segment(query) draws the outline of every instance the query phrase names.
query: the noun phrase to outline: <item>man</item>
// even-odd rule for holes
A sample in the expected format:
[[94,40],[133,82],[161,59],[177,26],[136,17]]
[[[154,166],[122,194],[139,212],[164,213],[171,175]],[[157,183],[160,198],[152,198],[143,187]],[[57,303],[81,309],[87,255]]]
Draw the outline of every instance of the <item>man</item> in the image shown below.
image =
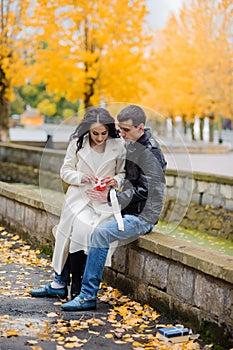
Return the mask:
[[[152,138],[149,130],[145,129],[146,115],[141,107],[134,105],[129,105],[121,111],[117,117],[121,134],[127,144],[126,162],[125,169],[126,170],[125,181],[122,191],[116,191],[116,196],[121,208],[121,212],[123,220],[123,230],[119,229],[118,225],[116,221],[112,221],[101,224],[93,231],[91,238],[91,246],[89,250],[80,294],[71,301],[62,304],[62,309],[66,311],[74,311],[91,310],[96,308],[96,304],[97,294],[101,280],[110,244],[115,241],[127,241],[135,239],[141,235],[149,233],[157,223],[162,209],[165,185],[165,174],[166,164],[161,150],[157,142]],[[112,197],[108,191],[101,191],[89,190],[88,193],[90,199],[109,203],[109,205],[114,205],[111,201]]]

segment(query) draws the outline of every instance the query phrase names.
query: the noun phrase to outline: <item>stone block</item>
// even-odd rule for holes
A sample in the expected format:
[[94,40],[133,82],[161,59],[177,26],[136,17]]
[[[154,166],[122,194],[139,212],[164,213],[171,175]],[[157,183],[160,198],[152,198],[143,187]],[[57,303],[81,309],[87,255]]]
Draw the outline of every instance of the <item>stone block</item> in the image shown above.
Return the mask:
[[146,258],[145,264],[145,268],[144,272],[143,279],[146,284],[150,284],[160,289],[166,289],[166,288],[168,277],[169,261],[161,258],[151,254]]
[[194,271],[193,271],[182,266],[183,265],[174,264],[170,266],[168,276],[167,293],[172,296],[188,303],[191,304],[193,300],[195,275],[194,276]]
[[212,206],[215,208],[220,208],[225,206],[224,203],[224,198],[221,196],[222,197],[218,196],[214,196],[213,199]]
[[30,207],[26,206],[25,209],[24,224],[26,228],[31,230],[34,231],[35,229],[36,220],[37,210]]
[[[137,288],[135,292],[136,292],[135,297],[136,295],[136,299],[140,301],[140,303],[148,303],[148,289],[147,285],[143,284],[145,283],[140,283]],[[144,282],[143,280],[142,282]]]
[[195,180],[191,178],[187,177],[186,176],[184,183],[184,187],[187,191],[188,192],[191,194],[193,193],[195,186]]
[[229,296],[229,292],[220,281],[218,284],[215,279],[209,278],[201,274],[197,274],[195,281],[195,285],[194,302],[196,306],[213,317],[215,316],[219,317],[223,315],[224,312],[226,312],[225,307],[225,301],[228,294]]
[[6,217],[9,219],[13,220],[15,223],[15,203],[17,203],[10,199],[7,199],[5,205],[6,203]]
[[140,279],[143,278],[144,267],[145,257],[140,250],[133,249],[132,246],[130,249],[129,247],[128,260],[128,272],[129,276],[132,276],[136,278],[136,279]]
[[167,192],[169,196],[173,198],[177,198],[178,194],[177,196],[178,190],[178,188],[174,187],[170,187],[172,188],[169,188]]
[[38,210],[35,217],[35,230],[37,233],[46,234],[47,232],[47,222],[48,218],[46,212],[44,211]]
[[200,194],[198,193],[192,193],[191,200],[191,201],[195,203],[199,203],[200,201]]
[[229,287],[229,288],[226,293],[225,304],[225,308],[224,306],[225,312],[225,319],[227,320],[226,323],[231,327],[232,333],[233,335],[233,289]]
[[213,200],[213,195],[212,195],[208,193],[204,193],[202,199],[202,204],[203,206],[210,205],[211,207]]
[[173,187],[175,182],[175,180],[174,176],[166,176],[166,186],[169,187]]
[[108,284],[112,286],[116,286],[117,285],[116,278],[116,272],[114,271],[109,267],[105,267],[103,274],[103,278],[102,279],[103,283],[104,283]]
[[231,199],[232,201],[233,197],[233,186],[227,185],[225,185],[221,184],[220,189],[220,194],[227,199]]
[[127,246],[120,246],[119,248],[118,246],[114,253],[112,257],[112,268],[117,271],[123,273],[125,273],[126,266],[126,262]]
[[198,332],[198,330],[202,317],[200,309],[197,308],[191,305],[184,303],[177,299],[172,298],[171,301],[170,309],[172,310],[172,314],[174,318],[176,318],[178,322],[182,324],[186,327],[191,327],[194,332]]
[[6,217],[7,199],[5,197],[1,196],[0,197],[0,215],[3,215],[1,216]]
[[233,211],[233,200],[231,199],[226,199],[225,202],[225,209],[231,211]]
[[136,299],[137,290],[138,286],[138,282],[137,282],[131,278],[125,276],[125,275],[118,273],[116,276],[115,283],[113,286],[112,280],[110,280],[108,281],[110,285],[118,289],[123,293],[127,295]]
[[182,177],[178,177],[180,176],[176,177],[175,186],[178,188],[183,188],[184,186],[184,178]]
[[191,194],[188,190],[184,188],[180,188],[178,192],[178,196],[179,200],[184,201],[188,203],[190,203],[191,199]]
[[15,202],[15,221],[21,225],[24,223],[24,216],[25,206],[17,202]]
[[208,191],[208,183],[203,181],[198,181],[197,184],[197,190],[199,193],[203,193],[207,191]]
[[60,219],[59,216],[57,216],[47,212],[47,231],[51,231],[54,227],[58,225]]
[[208,186],[208,193],[214,196],[219,196],[220,192],[220,184],[216,183],[209,183]]
[[171,313],[170,305],[172,304],[172,298],[166,293],[162,291],[155,288],[156,287],[149,286],[148,289],[148,302],[154,309],[160,313],[168,315]]

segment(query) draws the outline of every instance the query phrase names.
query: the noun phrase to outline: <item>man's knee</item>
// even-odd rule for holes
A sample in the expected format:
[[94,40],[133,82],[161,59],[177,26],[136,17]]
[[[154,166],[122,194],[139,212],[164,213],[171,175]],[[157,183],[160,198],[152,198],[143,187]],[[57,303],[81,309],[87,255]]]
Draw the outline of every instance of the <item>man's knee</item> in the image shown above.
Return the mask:
[[95,228],[91,235],[91,246],[94,247],[106,248],[108,245],[108,237],[107,230],[104,229],[103,225],[100,226]]

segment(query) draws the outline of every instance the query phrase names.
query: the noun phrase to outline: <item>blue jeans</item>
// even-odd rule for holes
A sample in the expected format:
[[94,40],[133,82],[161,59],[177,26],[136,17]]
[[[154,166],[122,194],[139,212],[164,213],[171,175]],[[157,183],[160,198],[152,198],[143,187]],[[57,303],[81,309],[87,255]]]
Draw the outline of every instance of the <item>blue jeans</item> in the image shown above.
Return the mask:
[[60,275],[55,271],[54,270],[55,275],[54,278],[54,282],[56,282],[60,284],[62,284],[66,286],[70,284],[70,262],[69,255],[68,257],[62,271]]
[[118,226],[116,221],[112,221],[104,223],[96,227],[92,234],[91,239],[91,246],[89,250],[85,269],[83,277],[82,286],[80,295],[88,299],[96,299],[104,268],[110,244],[115,241],[126,241],[125,244],[136,239],[141,235],[148,233],[153,229],[154,225],[147,222],[141,218],[133,215],[126,215],[123,217],[124,227],[124,231],[119,231]]

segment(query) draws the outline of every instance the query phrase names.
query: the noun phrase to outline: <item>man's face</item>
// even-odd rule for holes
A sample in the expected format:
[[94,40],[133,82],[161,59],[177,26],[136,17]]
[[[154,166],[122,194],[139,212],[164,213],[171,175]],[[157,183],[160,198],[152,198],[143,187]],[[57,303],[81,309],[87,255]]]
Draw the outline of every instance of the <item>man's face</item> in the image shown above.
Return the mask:
[[131,141],[135,142],[141,137],[144,132],[144,125],[141,123],[140,125],[136,126],[133,125],[133,123],[132,119],[129,119],[123,122],[119,122],[118,125],[120,129],[121,136],[123,137],[125,141]]

